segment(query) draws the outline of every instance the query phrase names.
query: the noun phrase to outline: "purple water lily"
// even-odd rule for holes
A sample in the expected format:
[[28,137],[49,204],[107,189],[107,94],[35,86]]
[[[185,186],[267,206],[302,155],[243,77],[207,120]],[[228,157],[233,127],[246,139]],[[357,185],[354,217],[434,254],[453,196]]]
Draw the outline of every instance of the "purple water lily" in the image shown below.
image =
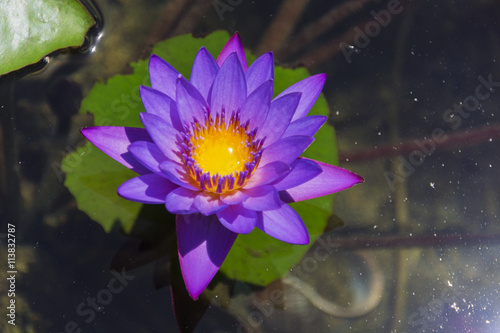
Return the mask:
[[248,68],[240,36],[236,34],[229,39],[216,60],[202,47],[197,54],[192,67],[191,80],[187,80],[165,61],[154,55],[150,58],[149,67],[151,87],[140,86],[140,94],[147,113],[140,113],[144,128],[114,127],[94,127],[82,129],[83,135],[100,149],[114,159],[140,175],[119,186],[117,193],[125,199],[148,204],[164,204],[170,213],[177,214],[176,225],[178,252],[182,273],[188,292],[193,299],[197,299],[215,275],[231,248],[238,234],[249,233],[256,227],[277,239],[294,244],[309,244],[309,235],[301,217],[287,204],[329,194],[348,188],[362,181],[361,177],[347,170],[298,156],[314,141],[313,136],[326,120],[325,116],[306,116],[322,90],[326,78],[325,74],[314,75],[293,85],[272,99],[274,70],[273,56],[271,52],[262,55]]

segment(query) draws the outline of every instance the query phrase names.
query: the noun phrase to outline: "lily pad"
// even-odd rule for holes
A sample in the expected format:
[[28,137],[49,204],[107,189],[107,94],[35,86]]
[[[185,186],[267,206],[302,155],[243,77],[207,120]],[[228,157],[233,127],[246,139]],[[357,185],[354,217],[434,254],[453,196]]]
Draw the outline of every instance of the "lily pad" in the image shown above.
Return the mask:
[[95,22],[85,8],[76,0],[32,0],[28,1],[10,0],[2,0],[0,7],[0,75],[16,70],[37,62],[44,56],[59,49],[82,45],[87,31]]
[[[135,174],[88,144],[63,159],[62,169],[66,172],[66,184],[77,200],[79,208],[85,212],[109,231],[118,220],[126,231],[130,231],[142,205],[119,198],[115,190],[128,178],[132,178]],[[297,263],[310,246],[293,245],[279,241],[256,229],[248,235],[239,235],[220,271],[232,278],[258,285],[264,285],[283,276],[291,267]],[[138,92],[140,85],[149,85],[148,60],[141,60],[131,65],[134,70],[133,74],[115,76],[106,83],[96,83],[82,103],[80,113],[92,112],[96,126],[110,125],[121,126],[142,127],[138,114],[145,111]],[[229,38],[228,32],[215,32],[202,39],[186,35],[178,36],[160,43],[154,47],[153,52],[167,61],[183,75],[189,77],[192,64],[199,47],[205,46],[215,58]],[[311,236],[311,244],[323,231],[332,212],[333,197],[332,195],[292,204],[306,224]],[[304,156],[332,164],[337,164],[337,146],[333,128],[326,124],[319,131],[313,144],[309,147]],[[288,69],[275,66],[275,96],[295,82],[311,76],[304,68]],[[330,110],[322,94],[309,114],[328,115]],[[251,63],[256,59],[247,50],[247,61]]]

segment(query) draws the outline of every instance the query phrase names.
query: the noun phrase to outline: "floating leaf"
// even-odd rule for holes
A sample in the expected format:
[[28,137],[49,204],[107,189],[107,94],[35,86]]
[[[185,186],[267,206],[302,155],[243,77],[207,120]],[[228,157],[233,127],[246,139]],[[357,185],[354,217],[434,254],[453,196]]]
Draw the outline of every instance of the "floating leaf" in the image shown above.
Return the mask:
[[88,143],[86,145],[78,149],[73,153],[65,157],[62,164],[62,169],[67,175],[65,184],[75,196],[77,200],[78,207],[85,212],[93,219],[101,224],[105,230],[109,232],[115,223],[120,221],[125,231],[129,232],[143,204],[126,200],[118,196],[116,193],[117,186],[129,179],[134,177],[135,173],[124,167],[113,160],[94,146]]
[[[115,221],[119,221],[126,231],[131,229],[140,209],[140,204],[121,199],[116,193],[116,189],[128,178],[132,178],[135,174],[110,158],[89,143],[76,152],[67,156],[63,162],[63,169],[67,174],[66,185],[77,199],[79,208],[85,212],[109,231]],[[279,241],[256,229],[251,234],[239,236],[220,269],[228,277],[258,285],[264,285],[283,276],[292,266],[296,264],[311,245],[293,245]],[[148,61],[142,60],[131,64],[134,71],[131,75],[116,75],[106,83],[97,83],[82,103],[80,113],[92,112],[97,126],[109,125],[120,126],[142,127],[138,114],[145,111],[139,95],[139,85],[149,85]],[[203,46],[216,57],[230,36],[225,32],[215,32],[203,39],[194,38],[190,35],[183,35],[161,42],[154,47],[153,52],[167,61],[183,75],[189,77],[193,61],[198,50]],[[332,212],[333,197],[332,195],[292,204],[306,224],[311,236],[311,244],[323,231]],[[314,143],[309,147],[304,156],[332,164],[337,164],[337,149],[334,132],[331,126],[326,125],[316,134]],[[275,67],[275,96],[295,82],[310,76],[306,69],[289,69]],[[325,98],[321,95],[309,114],[328,115],[329,111]],[[73,159],[77,159],[77,154],[82,161],[71,166],[68,162]],[[247,62],[251,63],[256,59],[247,51]]]
[[16,70],[37,62],[44,56],[58,49],[82,45],[87,31],[95,23],[93,19],[83,6],[76,0],[31,0],[27,1],[13,0],[2,0],[0,7],[0,75]]

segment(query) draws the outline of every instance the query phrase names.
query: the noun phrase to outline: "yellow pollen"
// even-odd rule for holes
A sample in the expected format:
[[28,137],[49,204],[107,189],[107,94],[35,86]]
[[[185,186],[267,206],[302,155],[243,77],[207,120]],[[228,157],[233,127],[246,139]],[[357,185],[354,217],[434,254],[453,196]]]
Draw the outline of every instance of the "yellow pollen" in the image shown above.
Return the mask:
[[208,172],[212,175],[218,174],[222,176],[237,172],[245,171],[245,163],[250,162],[252,157],[250,148],[247,144],[248,139],[246,134],[239,131],[234,131],[213,127],[205,130],[204,133],[200,133],[201,137],[196,137],[190,138],[194,148],[192,157],[204,172]]
[[202,190],[220,194],[232,191],[243,186],[256,169],[260,160],[263,141],[255,139],[256,130],[248,131],[248,123],[240,124],[239,114],[234,113],[226,124],[223,113],[216,115],[215,120],[208,115],[203,125],[197,122],[192,123],[190,131],[186,134],[181,153],[184,159],[186,169],[189,173],[193,180],[197,182]]

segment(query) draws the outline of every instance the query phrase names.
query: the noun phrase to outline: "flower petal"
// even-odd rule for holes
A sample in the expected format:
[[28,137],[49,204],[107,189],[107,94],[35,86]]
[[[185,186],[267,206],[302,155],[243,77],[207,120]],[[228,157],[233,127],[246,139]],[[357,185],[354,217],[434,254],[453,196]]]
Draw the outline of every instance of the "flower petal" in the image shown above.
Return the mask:
[[152,173],[150,174],[142,175],[131,179],[122,184],[117,191],[120,196],[128,200],[149,204],[164,204],[167,196],[170,192],[179,187],[165,178]]
[[311,160],[314,162],[322,169],[322,172],[310,180],[302,184],[284,191],[280,192],[281,199],[286,202],[292,202],[306,200],[334,193],[348,188],[358,183],[363,182],[363,178],[345,169],[317,161]]
[[219,70],[219,66],[211,55],[203,46],[198,52],[193,63],[191,72],[190,81],[195,88],[201,93],[205,100],[207,100],[210,89]]
[[288,127],[301,97],[301,93],[290,93],[272,101],[268,115],[261,130],[258,133],[258,137],[265,138],[264,147],[266,147],[280,139],[283,134]]
[[274,187],[270,185],[262,185],[264,186],[256,187],[251,189],[245,190],[240,190],[249,196],[246,200],[241,203],[242,207],[252,210],[257,211],[273,210],[279,208],[282,204],[278,193]]
[[292,169],[285,163],[281,161],[275,161],[257,169],[251,176],[243,188],[248,189],[262,185],[268,184],[268,183],[272,182],[277,179],[283,176]]
[[282,138],[298,135],[314,136],[314,135],[325,122],[328,118],[326,116],[315,115],[309,116],[298,119],[294,121],[290,124],[288,128],[283,135]]
[[248,69],[245,74],[247,83],[247,95],[249,95],[258,87],[264,83],[264,82],[274,78],[274,66],[273,53],[269,52],[264,54],[254,61]]
[[217,59],[217,64],[221,67],[228,57],[235,51],[237,55],[239,60],[240,65],[244,72],[248,69],[245,53],[239,34],[235,33],[228,41],[223,48],[220,53]]
[[220,195],[221,200],[225,203],[229,204],[230,205],[235,205],[239,204],[245,200],[249,197],[248,195],[239,190],[235,190],[230,192],[226,193]]
[[200,123],[203,123],[206,116],[208,112],[208,106],[205,100],[198,90],[188,81],[184,77],[180,76],[177,82],[177,95],[176,99],[180,117],[184,126],[196,120]]
[[159,167],[161,163],[167,160],[166,156],[164,154],[154,143],[145,141],[136,141],[130,145],[129,150],[137,161],[153,172],[158,174],[162,173]]
[[180,153],[178,149],[178,142],[180,139],[180,135],[178,131],[164,120],[156,115],[145,113],[140,113],[141,119],[146,129],[157,146],[165,155],[170,160],[178,162],[182,161]]
[[300,216],[289,206],[286,204],[275,210],[269,211],[265,211],[261,213],[261,218],[258,219],[256,226],[269,235],[277,239],[288,243],[305,245],[309,243],[309,236],[306,228]]
[[241,123],[245,123],[249,119],[249,129],[250,131],[257,127],[257,128],[261,127],[265,120],[268,116],[270,106],[273,92],[273,80],[269,80],[265,82],[251,93],[242,104],[240,114],[241,119]]
[[231,231],[236,233],[240,233],[245,234],[250,233],[254,228],[257,222],[257,214],[255,211],[243,208],[241,205],[233,205],[228,207],[222,211],[217,213],[217,216],[221,224]]
[[187,189],[194,191],[199,191],[200,189],[198,185],[186,171],[182,165],[177,163],[170,160],[166,160],[160,164],[160,169],[165,176],[167,178],[174,183]]
[[152,89],[153,88],[165,94],[172,99],[175,99],[176,91],[176,84],[177,78],[179,74],[170,64],[156,55],[151,55],[149,63],[149,72]]
[[183,129],[180,121],[179,114],[177,108],[176,102],[172,99],[163,93],[159,91],[149,87],[141,86],[140,91],[142,101],[147,112],[158,116],[165,120],[170,125],[176,129],[181,130]]
[[202,191],[195,197],[194,203],[195,206],[199,212],[206,216],[214,214],[222,210],[229,205],[221,201],[218,194]]
[[219,269],[231,248],[237,236],[237,233],[232,232],[226,228],[220,223],[215,215],[206,217],[200,214],[192,214],[188,215],[178,215],[176,218],[176,223],[178,250],[181,271],[189,294],[193,299],[197,299],[210,282]]
[[245,100],[247,90],[245,77],[239,61],[237,55],[234,53],[227,57],[227,58],[220,69],[214,81],[209,98],[210,109],[214,117],[216,113],[221,113],[224,109],[226,116],[226,123],[228,123],[231,113],[237,111]]
[[299,119],[307,115],[307,114],[312,107],[319,96],[323,88],[324,84],[326,80],[326,74],[319,74],[307,78],[296,83],[285,90],[276,97],[277,98],[283,96],[292,92],[301,92],[302,96],[298,106],[294,115],[292,121]]
[[314,137],[296,135],[298,136],[294,136],[282,139],[267,147],[263,151],[261,159],[259,163],[264,166],[269,163],[276,161],[281,161],[287,164],[291,164],[314,140]]
[[98,148],[106,154],[128,168],[140,174],[147,174],[151,172],[135,159],[128,150],[131,143],[138,141],[152,141],[152,140],[147,131],[142,128],[121,127],[102,126],[98,127],[91,127],[82,129],[81,132],[84,136]]
[[179,187],[169,192],[165,199],[165,204],[166,208],[170,213],[175,214],[191,214],[197,212],[196,208],[194,206],[194,198],[196,197],[197,193],[182,187]]
[[297,186],[306,182],[312,179],[318,175],[322,172],[321,168],[315,161],[299,157],[298,159],[293,162],[290,166],[292,169],[286,176],[272,185],[279,191],[284,190]]

